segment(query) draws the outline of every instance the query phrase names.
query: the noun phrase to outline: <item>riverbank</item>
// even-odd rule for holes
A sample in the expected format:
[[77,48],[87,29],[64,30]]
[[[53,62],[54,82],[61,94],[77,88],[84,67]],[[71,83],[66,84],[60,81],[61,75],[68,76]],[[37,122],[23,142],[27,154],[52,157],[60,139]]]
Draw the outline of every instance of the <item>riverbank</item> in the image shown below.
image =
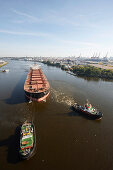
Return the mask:
[[0,64],[0,68],[9,63],[7,62],[2,63],[4,64]]
[[113,79],[113,70],[109,69],[105,69],[96,67],[95,66],[87,65],[76,65],[70,66],[70,67],[66,65],[62,65],[59,63],[52,63],[49,61],[44,61],[41,63],[47,64],[49,66],[53,66],[61,68],[62,70],[69,71],[73,73],[74,73],[74,75],[80,76],[91,77],[102,78],[109,79]]
[[74,65],[76,66],[72,66],[72,70],[74,74],[75,73],[80,76],[94,77],[103,78],[109,79],[113,79],[113,70],[107,69],[98,68],[94,66],[86,65]]

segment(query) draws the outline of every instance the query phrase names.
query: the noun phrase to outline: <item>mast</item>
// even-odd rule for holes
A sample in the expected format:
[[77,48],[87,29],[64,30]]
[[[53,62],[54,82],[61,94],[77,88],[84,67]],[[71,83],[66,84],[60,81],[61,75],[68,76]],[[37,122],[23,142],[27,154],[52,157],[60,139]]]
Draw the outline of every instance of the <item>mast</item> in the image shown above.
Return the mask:
[[105,56],[107,59],[108,53],[108,51]]

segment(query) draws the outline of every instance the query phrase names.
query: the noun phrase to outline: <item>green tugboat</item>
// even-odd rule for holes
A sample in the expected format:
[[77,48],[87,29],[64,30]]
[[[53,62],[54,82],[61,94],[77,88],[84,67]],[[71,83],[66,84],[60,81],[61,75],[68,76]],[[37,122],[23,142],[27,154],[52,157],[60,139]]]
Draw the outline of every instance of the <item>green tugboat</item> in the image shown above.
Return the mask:
[[21,158],[23,159],[27,159],[31,157],[33,155],[36,145],[35,130],[34,126],[32,122],[26,122],[21,126],[20,135],[20,148],[19,153]]
[[96,109],[90,104],[88,100],[87,100],[86,104],[83,106],[81,106],[76,103],[72,106],[72,108],[75,112],[76,111],[80,113],[84,113],[82,114],[93,119],[101,119],[103,115],[101,112],[97,111],[97,109]]

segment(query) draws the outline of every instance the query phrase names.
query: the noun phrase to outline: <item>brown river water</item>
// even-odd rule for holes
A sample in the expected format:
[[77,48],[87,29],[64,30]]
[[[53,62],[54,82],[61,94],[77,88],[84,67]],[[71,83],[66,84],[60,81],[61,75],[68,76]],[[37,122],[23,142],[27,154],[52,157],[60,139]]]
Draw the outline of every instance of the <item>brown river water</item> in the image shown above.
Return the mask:
[[[113,170],[113,81],[108,81],[97,79],[75,77],[58,68],[40,64],[51,86],[51,92],[47,102],[39,103],[34,102],[30,103],[26,101],[23,86],[30,67],[34,62],[20,61],[15,61],[11,60],[8,65],[7,65],[0,69],[9,69],[9,73],[4,73],[0,72],[0,170],[18,170],[22,169],[27,170],[76,170]],[[33,120],[36,130],[36,142],[37,148],[34,156],[28,160],[20,161],[18,154],[18,150],[17,146],[18,140],[17,134],[18,126],[26,120]],[[101,121],[94,120],[90,120],[80,114],[73,112],[69,107],[75,102],[83,105],[85,102],[87,98],[97,109],[103,113],[103,117]]]

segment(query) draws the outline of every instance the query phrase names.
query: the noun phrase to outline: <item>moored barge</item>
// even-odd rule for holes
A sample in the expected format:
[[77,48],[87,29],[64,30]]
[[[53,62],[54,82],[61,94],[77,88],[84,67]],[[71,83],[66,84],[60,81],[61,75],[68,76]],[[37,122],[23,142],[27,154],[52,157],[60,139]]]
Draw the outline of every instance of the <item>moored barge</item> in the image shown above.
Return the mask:
[[35,66],[31,67],[26,80],[24,86],[24,88],[25,94],[28,99],[32,101],[38,101],[36,102],[46,101],[46,98],[49,96],[50,92],[50,87],[49,83],[46,78],[40,67],[37,65],[33,65]]
[[83,114],[83,115],[88,117],[92,119],[101,119],[103,115],[100,111],[96,111],[98,110],[96,109],[87,101],[85,105],[83,106],[78,105],[80,104],[75,103],[72,107],[73,110]]

